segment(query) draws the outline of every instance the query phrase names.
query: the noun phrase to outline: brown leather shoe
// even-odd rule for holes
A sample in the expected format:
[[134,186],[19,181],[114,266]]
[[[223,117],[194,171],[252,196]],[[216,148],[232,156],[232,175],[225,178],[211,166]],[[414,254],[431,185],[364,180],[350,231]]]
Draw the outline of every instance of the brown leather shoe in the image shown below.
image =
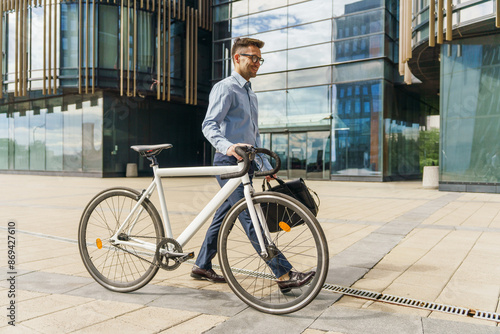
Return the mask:
[[276,280],[277,283],[282,292],[285,293],[289,292],[292,289],[301,287],[305,285],[311,281],[315,274],[315,271],[311,271],[304,273],[300,272],[290,271],[289,274],[290,278],[291,279],[282,281]]
[[215,273],[216,272],[212,269],[205,270],[194,265],[191,273],[191,277],[201,280],[207,280],[214,283],[226,283],[226,281],[224,277]]

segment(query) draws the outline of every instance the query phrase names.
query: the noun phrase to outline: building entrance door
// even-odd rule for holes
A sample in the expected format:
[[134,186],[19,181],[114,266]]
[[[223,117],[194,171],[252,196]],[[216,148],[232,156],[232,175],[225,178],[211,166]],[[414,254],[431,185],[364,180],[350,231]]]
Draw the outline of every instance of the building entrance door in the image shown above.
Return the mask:
[[263,146],[269,148],[278,154],[282,162],[282,165],[278,176],[290,179],[296,178],[313,179],[330,179],[331,144],[330,131],[312,131],[310,132],[272,133],[265,133],[261,135],[263,140]]

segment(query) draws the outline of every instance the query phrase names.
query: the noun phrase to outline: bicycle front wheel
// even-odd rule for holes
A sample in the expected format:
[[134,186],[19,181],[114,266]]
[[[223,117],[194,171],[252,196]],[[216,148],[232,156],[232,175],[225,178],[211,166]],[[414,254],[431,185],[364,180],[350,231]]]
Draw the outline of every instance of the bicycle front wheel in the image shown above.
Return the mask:
[[[265,258],[258,254],[260,248],[254,237],[248,237],[248,227],[243,226],[249,222],[247,210],[247,205],[244,199],[235,204],[227,215],[221,227],[219,235],[219,260],[223,274],[234,293],[248,305],[262,312],[274,314],[282,314],[294,312],[308,305],[317,295],[321,290],[328,271],[328,249],[323,230],[314,216],[301,203],[286,195],[270,192],[254,195],[253,202],[256,210],[261,212],[261,218],[269,225],[282,227],[277,232],[271,233],[272,242],[267,244],[267,250],[270,256]],[[289,271],[304,272],[316,271],[313,279],[307,284],[298,288],[281,290],[277,283],[277,276]],[[253,227],[249,229],[255,234]]]
[[[113,188],[104,191],[95,196],[87,206],[81,218],[78,235],[80,255],[86,268],[92,277],[100,284],[110,290],[120,292],[129,292],[139,289],[148,283],[158,271],[156,263],[154,247],[164,235],[164,231],[159,214],[151,202],[145,199],[135,212],[118,237],[122,241],[131,242],[127,245],[114,242],[110,239],[129,215],[138,201],[140,193],[132,189],[126,188]],[[140,245],[149,245],[149,249],[145,247]]]

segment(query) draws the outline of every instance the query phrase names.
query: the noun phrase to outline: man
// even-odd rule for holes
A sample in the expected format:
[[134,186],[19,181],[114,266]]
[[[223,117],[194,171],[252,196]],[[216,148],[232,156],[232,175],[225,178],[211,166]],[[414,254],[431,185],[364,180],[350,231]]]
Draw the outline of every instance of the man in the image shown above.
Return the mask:
[[[257,97],[251,88],[250,79],[255,77],[263,61],[260,49],[264,46],[264,42],[250,38],[236,38],[231,51],[234,68],[231,76],[221,81],[214,86],[210,94],[208,111],[202,126],[203,133],[207,139],[216,149],[214,160],[214,166],[236,165],[238,160],[242,159],[235,151],[236,146],[248,146],[261,147],[261,141],[258,126],[258,112]],[[217,250],[217,240],[220,227],[225,216],[231,207],[243,197],[243,185],[241,184],[220,207],[216,212],[213,221],[208,230],[192,271],[191,276],[197,279],[204,279],[217,283],[225,283],[225,278],[213,271],[211,260],[215,257]],[[275,258],[267,263],[277,278],[279,287],[284,291],[307,284],[314,277],[314,272],[300,273],[292,271],[292,267],[281,253]],[[267,170],[272,169],[268,159],[255,159],[260,169]],[[251,219],[241,219],[246,231],[253,230]],[[216,177],[221,187],[228,181]],[[253,165],[249,173],[252,178],[254,168]],[[270,180],[271,176],[265,177]]]

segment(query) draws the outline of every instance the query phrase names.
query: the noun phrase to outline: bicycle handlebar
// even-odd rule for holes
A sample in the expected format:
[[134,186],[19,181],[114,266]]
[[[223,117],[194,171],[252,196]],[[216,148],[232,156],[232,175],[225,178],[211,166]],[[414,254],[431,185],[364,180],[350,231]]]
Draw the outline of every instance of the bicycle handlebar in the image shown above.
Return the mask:
[[269,171],[265,171],[255,172],[254,176],[261,176],[272,175],[276,174],[279,170],[281,166],[281,162],[279,156],[275,153],[269,150],[262,148],[257,148],[241,146],[235,146],[235,152],[243,158],[243,167],[240,171],[232,173],[228,173],[220,175],[221,180],[240,177],[248,173],[250,166],[250,162],[255,159],[255,154],[262,153],[267,155],[275,159],[276,163],[276,167]]

